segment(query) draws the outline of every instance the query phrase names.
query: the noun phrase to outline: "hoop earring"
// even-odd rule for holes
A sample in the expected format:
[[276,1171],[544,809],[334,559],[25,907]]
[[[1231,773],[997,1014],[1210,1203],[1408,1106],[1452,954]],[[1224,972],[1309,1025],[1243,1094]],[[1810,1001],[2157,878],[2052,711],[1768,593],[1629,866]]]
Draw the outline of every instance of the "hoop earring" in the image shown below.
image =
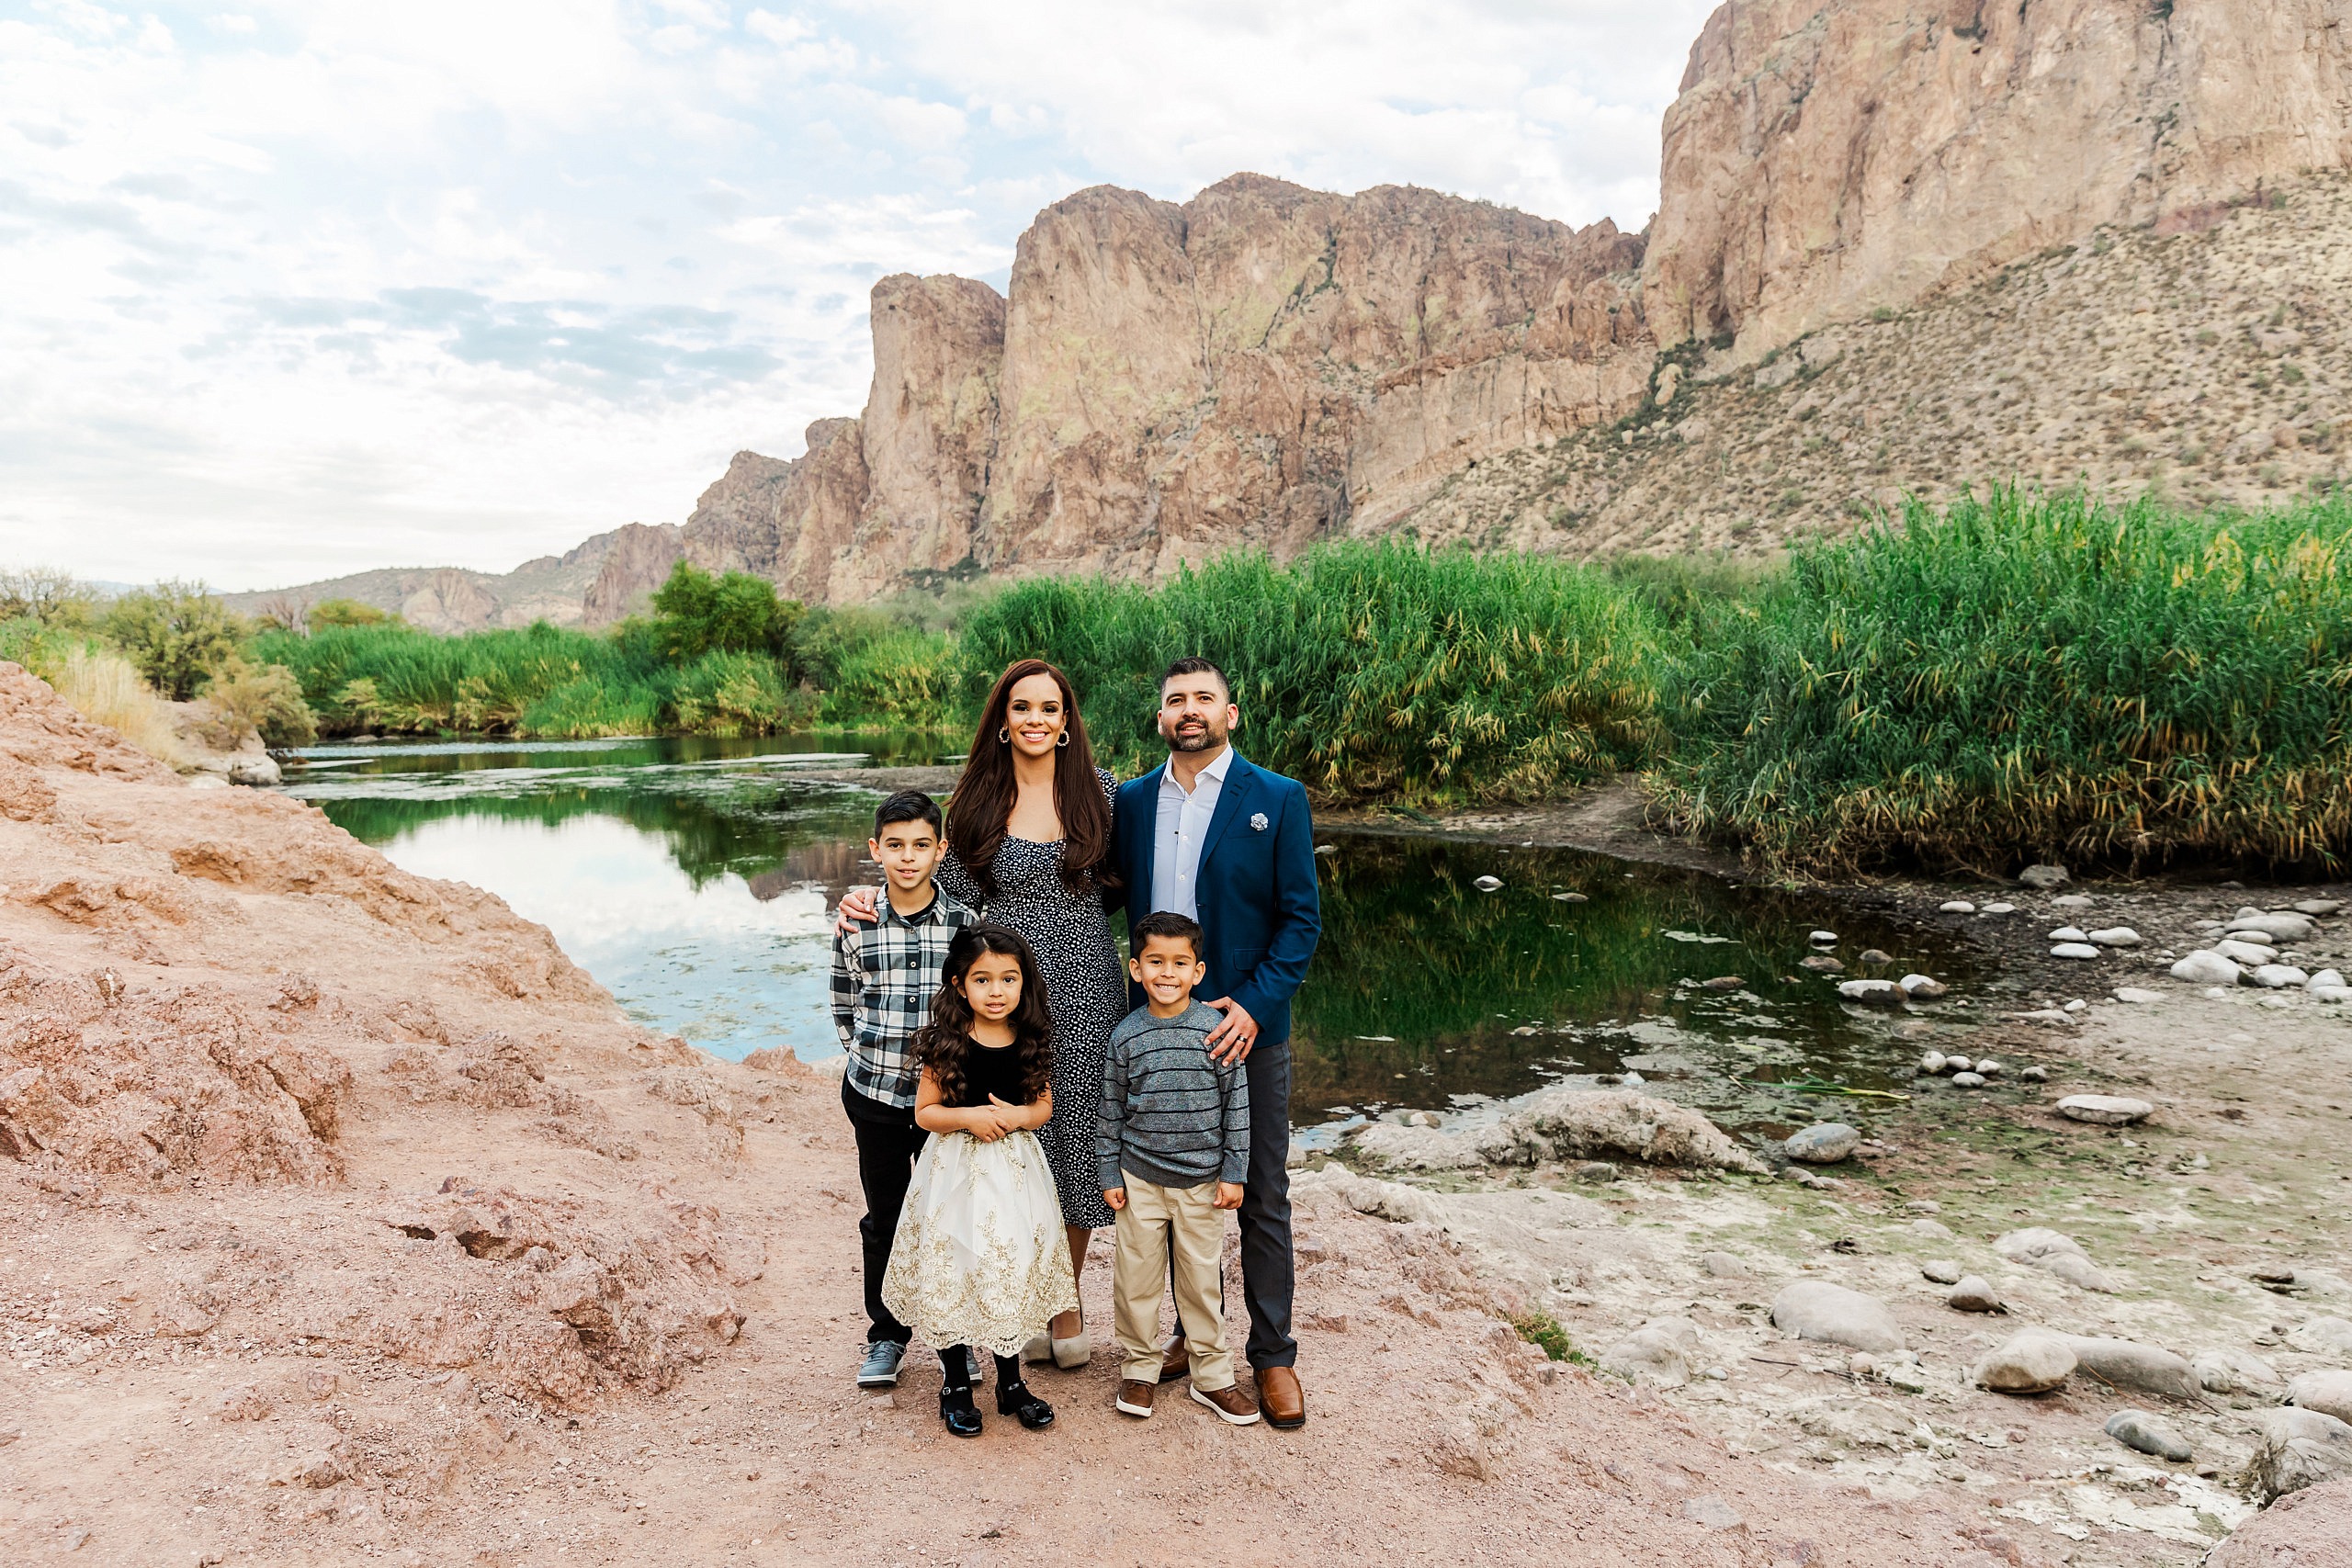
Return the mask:
[[1000,728],[999,738],[1000,744],[1010,744],[1009,728]]
[[1069,734],[1067,729],[1059,733],[1056,744],[1057,749],[1067,748],[1069,743]]

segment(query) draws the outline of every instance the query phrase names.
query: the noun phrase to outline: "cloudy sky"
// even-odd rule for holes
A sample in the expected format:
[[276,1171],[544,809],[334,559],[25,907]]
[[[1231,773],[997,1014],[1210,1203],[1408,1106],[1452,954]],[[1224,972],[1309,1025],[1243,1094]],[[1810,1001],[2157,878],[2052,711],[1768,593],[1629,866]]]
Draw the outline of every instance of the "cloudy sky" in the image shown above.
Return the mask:
[[677,521],[738,448],[797,456],[808,420],[858,410],[869,372],[865,293],[885,273],[956,271],[1003,287],[1017,236],[1037,208],[1087,184],[1121,183],[1176,200],[1244,168],[1337,190],[1412,182],[1583,223],[1605,215],[1637,228],[1656,206],[1658,120],[1711,0],[996,0],[991,4],[684,0],[314,0],[223,6],[0,0],[0,565],[53,563],[104,581],[198,575],[224,589],[270,586],[380,565],[456,564],[497,570],[627,521]]

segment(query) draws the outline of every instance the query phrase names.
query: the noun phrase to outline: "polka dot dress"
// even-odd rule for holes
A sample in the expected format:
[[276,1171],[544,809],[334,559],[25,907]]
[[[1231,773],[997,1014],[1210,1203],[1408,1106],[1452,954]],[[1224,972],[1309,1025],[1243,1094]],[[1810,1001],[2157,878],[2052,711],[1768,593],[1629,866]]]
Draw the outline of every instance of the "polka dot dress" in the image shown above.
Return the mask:
[[[1128,1010],[1125,976],[1111,936],[1099,892],[1072,895],[1060,878],[1062,843],[1042,844],[1007,835],[999,848],[993,869],[997,895],[983,904],[970,874],[951,851],[937,874],[938,884],[953,897],[1020,933],[1035,952],[1054,1021],[1053,1116],[1037,1134],[1048,1157],[1066,1224],[1092,1228],[1112,1225],[1114,1216],[1103,1201],[1094,1141],[1110,1032]],[[1097,769],[1107,799],[1116,786],[1111,774]]]

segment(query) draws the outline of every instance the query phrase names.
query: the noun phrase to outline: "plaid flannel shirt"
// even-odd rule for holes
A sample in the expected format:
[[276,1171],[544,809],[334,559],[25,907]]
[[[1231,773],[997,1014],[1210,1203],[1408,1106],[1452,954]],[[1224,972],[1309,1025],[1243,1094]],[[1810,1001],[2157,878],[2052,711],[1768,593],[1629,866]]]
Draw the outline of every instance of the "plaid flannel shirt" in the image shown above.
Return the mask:
[[941,984],[947,949],[956,931],[978,920],[978,913],[937,889],[933,905],[911,919],[899,914],[886,896],[879,897],[879,919],[835,935],[831,988],[831,1012],[847,1057],[846,1081],[855,1092],[882,1104],[906,1109],[914,1103],[919,1076],[908,1054],[910,1038],[926,1021]]

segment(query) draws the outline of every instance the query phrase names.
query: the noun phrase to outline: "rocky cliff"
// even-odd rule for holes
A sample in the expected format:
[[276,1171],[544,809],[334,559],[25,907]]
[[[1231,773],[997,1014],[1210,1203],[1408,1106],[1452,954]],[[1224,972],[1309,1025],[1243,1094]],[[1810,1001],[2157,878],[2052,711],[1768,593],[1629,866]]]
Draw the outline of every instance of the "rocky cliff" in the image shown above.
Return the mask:
[[[1773,489],[1780,457],[1761,458],[1760,489],[1606,477],[1627,455],[1593,444],[1596,430],[1630,447],[1702,386],[1725,385],[1805,338],[1800,370],[1838,352],[1828,328],[1880,326],[2098,237],[2199,235],[2345,165],[2352,150],[2352,0],[1731,0],[1707,21],[1662,131],[1661,209],[1642,234],[1567,225],[1426,190],[1385,186],[1346,197],[1239,174],[1180,205],[1103,186],[1048,207],[1020,239],[1006,297],[967,278],[888,276],[873,290],[874,375],[863,417],[818,421],[795,460],[741,453],[682,526],[623,528],[604,547],[582,613],[594,625],[639,608],[677,559],[761,572],[800,599],[846,604],[966,573],[1078,570],[1147,580],[1235,546],[1289,554],[1321,537],[1395,533],[1576,552],[1717,540],[1762,548],[1796,527],[1863,515],[1870,496],[1973,479],[2103,475],[2055,436],[2018,448],[2007,425],[1970,446],[1981,465],[1962,476],[1924,412],[1948,402],[1950,365],[1898,355],[1902,381],[1867,391],[1867,462],[1825,464],[1818,434],[1786,455],[1817,475]],[[2118,332],[2124,313],[2236,333],[2238,308],[2170,296],[2082,299],[2081,274],[2050,292],[2065,322],[2027,315],[2004,327],[2012,344]],[[2200,366],[2163,356],[2134,371],[2134,395],[2158,407],[2207,401]],[[1562,437],[1598,453],[1558,496],[1524,493]],[[2235,428],[2189,442],[2199,458],[2247,436]],[[2052,429],[2090,419],[2054,404],[2036,416]],[[2236,277],[2244,259],[2226,246],[2217,271]]]
[[1895,308],[2109,224],[2177,231],[2202,227],[2281,177],[2345,164],[2352,141],[2352,0],[1732,0],[1707,21],[1664,127],[1660,203],[1644,280],[1648,320],[1664,344],[1733,333],[1743,363],[1824,325]]

